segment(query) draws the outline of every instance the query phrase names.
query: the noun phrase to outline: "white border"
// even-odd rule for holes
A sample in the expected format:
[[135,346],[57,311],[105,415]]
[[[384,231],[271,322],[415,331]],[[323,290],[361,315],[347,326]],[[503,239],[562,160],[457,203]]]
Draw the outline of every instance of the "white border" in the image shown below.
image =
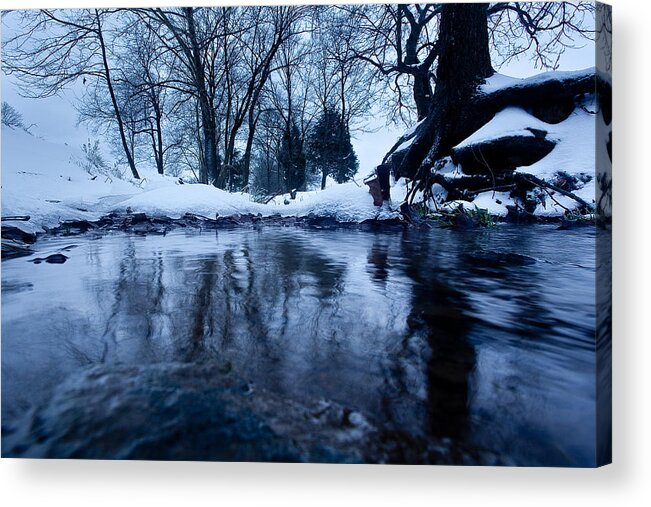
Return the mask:
[[[0,460],[0,498],[5,505],[90,506],[137,505],[141,506],[252,505],[295,505],[424,506],[435,505],[518,506],[630,506],[651,505],[651,446],[651,409],[651,347],[649,286],[651,213],[648,193],[651,182],[651,142],[649,138],[651,73],[649,66],[651,3],[646,0],[614,0],[615,177],[614,190],[614,465],[597,470],[468,468],[460,467],[245,464],[18,460]],[[204,1],[83,1],[61,0],[56,2],[4,0],[1,9],[52,6],[86,7],[91,6],[208,4]],[[274,3],[272,2],[227,2],[231,3]]]

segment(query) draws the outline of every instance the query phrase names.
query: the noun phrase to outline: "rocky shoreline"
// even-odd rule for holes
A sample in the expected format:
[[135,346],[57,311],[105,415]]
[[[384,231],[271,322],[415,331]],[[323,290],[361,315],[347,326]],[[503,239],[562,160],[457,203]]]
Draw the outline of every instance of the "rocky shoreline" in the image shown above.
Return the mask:
[[[44,229],[42,233],[29,233],[14,225],[2,224],[2,258],[6,259],[24,256],[33,254],[32,245],[41,237],[46,235],[55,236],[72,236],[88,233],[100,233],[121,232],[139,235],[165,235],[173,230],[184,229],[203,231],[245,227],[275,226],[280,227],[299,227],[315,229],[353,228],[361,230],[380,230],[402,228],[428,229],[434,227],[447,227],[464,230],[490,227],[502,223],[537,224],[558,224],[560,229],[568,229],[581,226],[594,226],[596,223],[593,215],[578,215],[569,217],[547,216],[536,216],[516,210],[504,217],[492,215],[482,210],[467,210],[461,208],[449,213],[423,214],[411,207],[402,206],[400,218],[378,219],[369,219],[359,222],[342,222],[333,217],[310,214],[305,216],[295,216],[242,214],[211,218],[191,213],[175,218],[164,216],[151,216],[141,212],[109,213],[96,221],[84,220],[64,220],[58,227]],[[19,218],[30,220],[28,216]]]

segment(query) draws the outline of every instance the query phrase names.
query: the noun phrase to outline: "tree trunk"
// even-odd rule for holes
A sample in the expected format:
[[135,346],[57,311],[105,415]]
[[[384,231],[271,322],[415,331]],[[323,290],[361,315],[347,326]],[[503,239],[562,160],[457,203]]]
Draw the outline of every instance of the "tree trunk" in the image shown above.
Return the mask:
[[210,114],[202,114],[204,140],[204,163],[205,167],[202,173],[202,183],[209,184],[207,183],[216,182],[219,172],[217,161],[216,130],[214,122]]
[[324,190],[326,187],[327,174],[329,174],[324,170],[322,171],[321,186],[321,190]]
[[432,104],[432,94],[433,94],[428,70],[424,69],[422,73],[414,75],[413,96],[417,110],[417,117],[418,121],[423,120],[429,114]]
[[253,113],[253,109],[252,108],[249,116],[247,140],[243,158],[242,177],[242,187],[245,188],[248,184],[249,180],[252,151],[257,119]]
[[113,87],[106,49],[99,14],[97,9],[95,9],[95,15],[97,23],[97,33],[101,51],[104,70],[104,74],[115,115],[119,130],[122,145],[131,171],[134,178],[140,179],[131,150],[129,148],[123,121]]
[[396,172],[398,177],[402,176],[418,179],[425,179],[433,162],[439,158],[455,144],[463,139],[465,125],[471,112],[470,103],[478,85],[486,78],[494,73],[490,60],[487,20],[487,4],[445,4],[442,6],[438,47],[439,52],[436,85],[429,111],[415,140],[400,162]]
[[187,25],[190,44],[190,48],[191,64],[193,68],[193,74],[197,90],[202,122],[202,127],[204,139],[204,164],[200,171],[201,183],[209,183],[211,179],[216,180],[218,173],[218,167],[216,137],[216,123],[213,109],[211,105],[206,85],[203,65],[201,59],[201,50],[196,33],[194,18],[194,10],[192,7],[183,9]]
[[155,155],[157,170],[160,175],[164,175],[164,149],[163,144],[162,121],[162,112],[158,101],[155,97],[152,101],[155,114],[156,130],[156,136]]

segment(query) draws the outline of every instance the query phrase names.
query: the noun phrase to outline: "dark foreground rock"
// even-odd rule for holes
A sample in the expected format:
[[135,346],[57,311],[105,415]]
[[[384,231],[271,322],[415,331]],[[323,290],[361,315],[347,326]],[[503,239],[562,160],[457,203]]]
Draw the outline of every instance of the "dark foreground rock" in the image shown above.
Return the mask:
[[358,462],[364,459],[351,444],[364,448],[373,429],[362,416],[331,403],[297,404],[253,387],[231,375],[229,363],[216,364],[165,364],[150,366],[97,366],[71,378],[57,389],[48,403],[32,412],[19,429],[3,428],[3,457],[114,459],[245,461],[294,462],[308,461],[329,462]]
[[399,429],[381,428],[359,412],[331,401],[319,400],[304,402],[289,399],[245,382],[232,373],[228,362],[201,364],[172,363],[143,366],[121,365],[115,366],[97,365],[71,377],[55,390],[49,402],[33,410],[17,423],[3,426],[2,457],[233,461],[349,463],[428,463],[501,464],[500,460],[489,453],[459,449],[448,441],[432,442],[403,432]]

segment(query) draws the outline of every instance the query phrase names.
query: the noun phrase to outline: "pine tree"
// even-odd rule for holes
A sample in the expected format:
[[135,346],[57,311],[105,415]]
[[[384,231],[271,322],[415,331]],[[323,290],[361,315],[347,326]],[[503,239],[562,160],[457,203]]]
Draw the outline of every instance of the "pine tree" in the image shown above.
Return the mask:
[[321,189],[325,188],[326,179],[329,174],[340,184],[350,180],[358,170],[358,161],[351,142],[349,131],[338,112],[331,108],[327,108],[317,122],[310,134],[308,142],[308,149],[310,164],[313,171],[322,175],[321,182]]
[[306,159],[303,148],[303,141],[298,128],[294,122],[288,131],[285,132],[281,141],[277,157],[280,168],[282,172],[287,190],[300,189],[304,189],[306,180]]

